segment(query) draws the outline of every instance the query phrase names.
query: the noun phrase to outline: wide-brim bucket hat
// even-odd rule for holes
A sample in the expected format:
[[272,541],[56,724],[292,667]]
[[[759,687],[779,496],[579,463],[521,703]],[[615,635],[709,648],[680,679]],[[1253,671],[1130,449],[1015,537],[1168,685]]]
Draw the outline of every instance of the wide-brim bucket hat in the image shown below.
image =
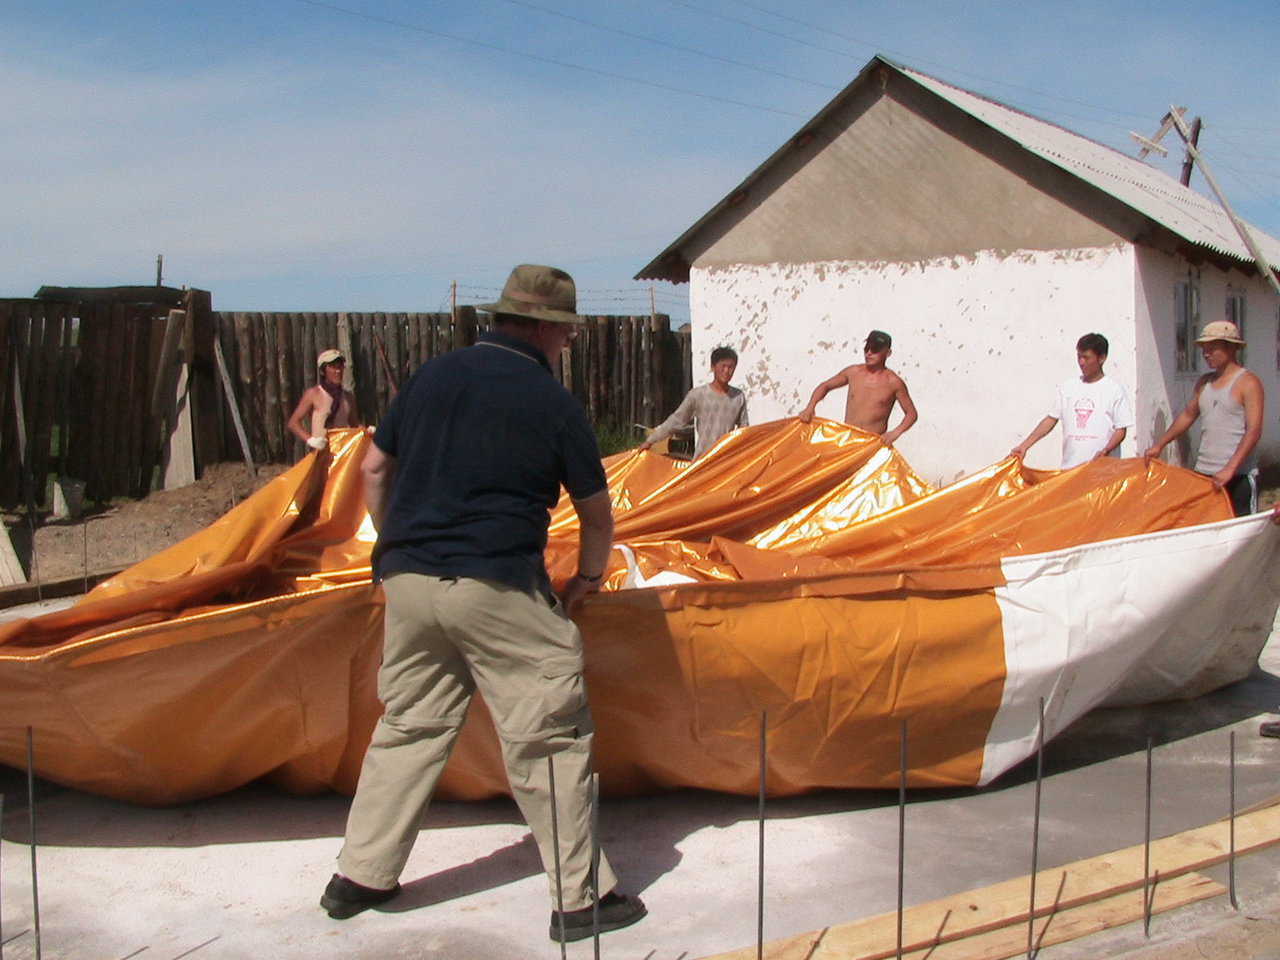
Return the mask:
[[494,303],[477,305],[477,309],[493,314],[506,314],[553,322],[580,324],[588,322],[576,313],[576,286],[571,276],[563,270],[545,265],[522,264],[513,269],[504,286],[500,299]]
[[1241,338],[1239,328],[1235,323],[1228,321],[1213,321],[1204,326],[1200,334],[1196,339],[1195,343],[1205,343],[1215,341],[1223,341],[1243,346],[1246,342]]

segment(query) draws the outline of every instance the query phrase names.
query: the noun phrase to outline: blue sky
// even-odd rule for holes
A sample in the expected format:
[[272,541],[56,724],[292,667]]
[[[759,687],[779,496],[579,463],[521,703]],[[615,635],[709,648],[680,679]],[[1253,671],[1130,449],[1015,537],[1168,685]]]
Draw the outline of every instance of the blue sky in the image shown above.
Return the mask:
[[[5,217],[0,296],[30,296],[39,285],[152,283],[157,252],[165,255],[165,282],[210,288],[217,308],[253,310],[436,310],[447,304],[452,281],[462,303],[486,300],[516,261],[550,262],[574,273],[586,312],[648,312],[648,286],[629,279],[827,102],[876,52],[1066,126],[1124,151],[1135,152],[1127,131],[1153,132],[1171,102],[1205,118],[1200,147],[1241,215],[1280,236],[1280,27],[1273,2],[979,2],[840,3],[815,0],[656,0],[641,4],[558,0],[225,0],[203,3],[54,0],[22,5],[0,0],[0,120],[6,133],[0,201]],[[658,309],[687,317],[686,286],[657,285]],[[1175,173],[1182,158],[1176,149],[1161,166]]]

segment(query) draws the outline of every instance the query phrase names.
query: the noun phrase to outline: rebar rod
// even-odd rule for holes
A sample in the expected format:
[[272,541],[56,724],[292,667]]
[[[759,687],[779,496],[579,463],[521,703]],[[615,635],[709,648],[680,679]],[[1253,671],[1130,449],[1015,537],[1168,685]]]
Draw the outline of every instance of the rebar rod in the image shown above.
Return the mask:
[[1235,732],[1231,730],[1229,740],[1230,744],[1229,759],[1229,855],[1228,860],[1229,900],[1234,910],[1240,909],[1237,897],[1235,859],[1236,766]]
[[1040,696],[1038,723],[1036,765],[1036,779],[1034,795],[1033,829],[1027,940],[1027,954],[1028,960],[1033,956],[1035,915],[1036,883],[1038,868],[1038,851],[1043,773],[1044,721],[1045,699]]
[[557,917],[559,929],[560,951],[562,960],[566,958],[565,925],[562,880],[562,867],[559,846],[558,815],[553,756],[548,755],[547,759],[549,791],[551,807],[551,817],[557,904]]
[[28,812],[33,911],[33,919],[36,960],[41,960],[42,953],[38,889],[37,854],[34,778],[34,762],[33,729],[27,726],[27,766]]
[[905,860],[905,800],[908,765],[908,719],[904,717],[901,721],[900,730],[900,776],[898,800],[898,854],[897,875],[896,960],[901,960],[903,953],[904,880]]
[[1153,743],[1152,738],[1148,736],[1146,746],[1145,828],[1144,835],[1144,863],[1143,894],[1144,936],[1149,939],[1150,931],[1151,903],[1150,866],[1152,786]]
[[592,772],[590,783],[590,826],[592,841],[591,868],[591,883],[593,900],[592,915],[593,953],[595,960],[600,959],[599,922],[599,903],[600,899],[599,882],[600,845],[598,828],[599,824],[599,779],[598,774]]
[[758,822],[757,907],[757,960],[763,960],[763,938],[765,874],[765,811],[767,764],[767,710],[761,713],[759,763]]

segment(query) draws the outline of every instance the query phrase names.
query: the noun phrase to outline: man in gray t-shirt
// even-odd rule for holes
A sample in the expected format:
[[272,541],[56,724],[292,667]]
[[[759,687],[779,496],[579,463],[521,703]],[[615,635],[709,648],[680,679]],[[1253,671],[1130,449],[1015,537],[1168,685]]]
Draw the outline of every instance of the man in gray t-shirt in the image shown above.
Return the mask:
[[691,425],[695,428],[695,459],[702,455],[734,428],[748,426],[748,419],[745,393],[730,385],[738,360],[736,352],[727,346],[721,346],[711,352],[712,381],[690,391],[678,407],[664,422],[654,429],[640,446],[640,450],[647,450],[655,443]]

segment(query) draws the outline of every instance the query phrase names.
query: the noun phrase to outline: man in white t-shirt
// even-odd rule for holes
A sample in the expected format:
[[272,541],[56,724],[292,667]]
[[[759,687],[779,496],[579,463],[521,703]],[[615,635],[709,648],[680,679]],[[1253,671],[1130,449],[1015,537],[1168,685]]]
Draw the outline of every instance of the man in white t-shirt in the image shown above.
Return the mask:
[[1110,345],[1102,334],[1090,333],[1080,338],[1077,344],[1077,360],[1082,376],[1065,381],[1059,386],[1054,406],[1026,439],[1011,450],[1011,454],[1021,459],[1034,444],[1051,432],[1056,424],[1062,423],[1063,439],[1061,468],[1065,470],[1097,458],[1110,455],[1119,448],[1134,420],[1127,394],[1117,382],[1105,376],[1103,369]]

